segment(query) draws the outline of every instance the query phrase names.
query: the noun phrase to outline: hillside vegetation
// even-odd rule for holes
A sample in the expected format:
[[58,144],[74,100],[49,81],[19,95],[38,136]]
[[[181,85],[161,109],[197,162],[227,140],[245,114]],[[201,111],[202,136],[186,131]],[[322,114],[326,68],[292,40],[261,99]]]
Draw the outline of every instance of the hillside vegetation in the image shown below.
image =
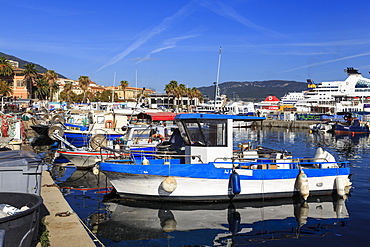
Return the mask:
[[[290,92],[299,92],[303,91],[307,89],[307,84],[303,82],[292,81],[276,80],[267,80],[269,81],[233,82],[225,82],[219,84],[220,92],[221,95],[227,95],[228,99],[233,100],[239,100],[257,102],[264,100],[268,95],[273,95],[279,98],[279,99],[287,93]],[[212,99],[214,98],[214,85],[207,87],[200,87],[198,88],[201,93],[208,96]]]

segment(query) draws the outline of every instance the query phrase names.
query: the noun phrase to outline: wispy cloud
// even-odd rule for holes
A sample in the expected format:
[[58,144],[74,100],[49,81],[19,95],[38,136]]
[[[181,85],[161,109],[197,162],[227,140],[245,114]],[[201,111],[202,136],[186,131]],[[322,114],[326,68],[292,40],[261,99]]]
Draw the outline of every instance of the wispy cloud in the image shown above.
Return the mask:
[[261,26],[249,20],[240,14],[233,8],[219,1],[216,2],[212,1],[201,1],[200,4],[210,10],[221,16],[228,18],[237,22],[247,27],[251,28],[260,32],[269,34],[278,35],[282,35],[278,33],[267,28]]
[[140,58],[138,59],[139,61],[135,64],[138,64],[144,61],[150,60],[152,54],[158,53],[164,50],[170,49],[176,47],[177,43],[180,41],[191,38],[197,37],[199,35],[187,35],[185,36],[177,37],[165,40],[162,44],[162,47],[156,49],[147,54],[144,58]]
[[116,63],[125,57],[133,51],[137,49],[144,44],[150,39],[156,35],[157,35],[171,28],[174,22],[190,14],[191,13],[191,9],[193,5],[193,2],[190,2],[183,7],[173,15],[166,18],[159,24],[153,28],[149,29],[149,30],[142,33],[127,49],[115,56],[107,63],[100,68],[99,67],[98,71],[108,66],[112,65]]
[[306,68],[317,66],[330,63],[344,60],[359,57],[366,56],[370,55],[370,52],[366,52],[368,53],[363,53],[350,56],[340,58],[336,59],[330,60],[314,63],[307,65],[299,67],[298,67],[291,69],[280,72],[280,73],[284,73],[293,71]]
[[323,47],[342,46],[347,46],[362,45],[366,45],[370,44],[370,40],[368,39],[354,39],[352,40],[340,40],[324,42],[313,42],[307,43],[309,42],[295,43],[290,43],[280,44],[278,45],[285,46],[294,46],[313,47]]

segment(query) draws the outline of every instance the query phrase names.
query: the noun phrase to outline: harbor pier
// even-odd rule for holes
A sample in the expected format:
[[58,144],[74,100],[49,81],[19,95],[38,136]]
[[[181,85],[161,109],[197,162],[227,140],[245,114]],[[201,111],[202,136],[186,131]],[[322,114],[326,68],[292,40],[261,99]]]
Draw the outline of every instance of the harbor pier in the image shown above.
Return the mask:
[[310,125],[315,124],[322,122],[323,121],[307,120],[295,120],[291,121],[279,120],[271,120],[267,119],[267,120],[260,121],[256,121],[251,125],[254,127],[274,127],[292,129],[310,129]]

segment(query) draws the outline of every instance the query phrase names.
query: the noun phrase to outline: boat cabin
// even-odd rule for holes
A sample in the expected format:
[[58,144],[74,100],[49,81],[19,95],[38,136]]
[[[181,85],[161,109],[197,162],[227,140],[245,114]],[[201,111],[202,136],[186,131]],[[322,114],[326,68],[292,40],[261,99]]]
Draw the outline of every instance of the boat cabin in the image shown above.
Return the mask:
[[[233,121],[260,121],[265,119],[264,117],[244,116],[213,114],[205,114],[196,113],[192,114],[178,114],[175,119],[185,143],[185,163],[203,163],[212,162],[219,158],[226,157],[233,157]],[[202,158],[201,160],[193,157],[197,155]]]

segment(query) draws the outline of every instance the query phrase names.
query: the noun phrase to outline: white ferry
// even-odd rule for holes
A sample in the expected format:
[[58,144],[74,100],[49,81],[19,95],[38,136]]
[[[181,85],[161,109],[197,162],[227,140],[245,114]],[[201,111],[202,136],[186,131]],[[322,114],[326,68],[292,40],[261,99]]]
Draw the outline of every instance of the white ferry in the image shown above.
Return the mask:
[[298,101],[304,99],[304,91],[302,92],[289,92],[282,97],[280,99],[280,105],[290,105],[294,106]]
[[344,81],[322,82],[304,93],[304,99],[298,100],[295,106],[297,111],[304,112],[328,113],[333,114],[339,112],[347,112],[370,111],[370,79],[364,77],[356,69],[349,67],[344,71],[348,74],[348,78]]

